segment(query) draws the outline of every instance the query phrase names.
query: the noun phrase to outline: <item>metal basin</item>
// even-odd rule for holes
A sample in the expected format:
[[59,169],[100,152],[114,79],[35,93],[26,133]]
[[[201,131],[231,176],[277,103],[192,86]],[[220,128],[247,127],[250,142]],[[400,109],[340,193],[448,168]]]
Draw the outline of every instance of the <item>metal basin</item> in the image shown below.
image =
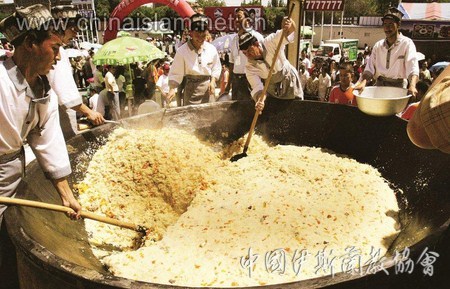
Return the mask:
[[408,103],[409,99],[412,95],[407,95],[407,89],[400,88],[396,87],[389,87],[373,86],[371,87],[366,87],[361,94],[356,89],[354,92],[355,97],[356,95],[358,108],[363,112],[370,115],[375,116],[391,116],[403,111]]
[[[410,257],[416,260],[426,247],[441,254],[434,269],[434,275],[448,275],[448,259],[442,259],[448,250],[450,214],[450,170],[450,156],[436,151],[422,150],[411,144],[406,134],[406,122],[396,117],[377,118],[361,113],[357,108],[335,104],[301,101],[268,103],[256,130],[269,140],[282,144],[318,146],[349,156],[360,162],[368,163],[377,168],[395,189],[401,210],[399,215],[402,231],[389,248],[389,254],[408,246],[411,251]],[[19,272],[23,289],[34,288],[179,288],[181,287],[145,283],[112,276],[92,254],[83,222],[73,222],[62,214],[30,208],[10,207],[6,214],[7,227],[17,250]],[[254,112],[254,104],[250,102],[222,102],[212,104],[168,110],[164,117],[164,126],[181,128],[191,131],[202,139],[225,142],[237,139],[248,131]],[[389,275],[382,271],[372,275],[363,276],[346,274],[331,275],[299,282],[253,288],[287,289],[303,288],[440,288],[435,284],[440,278],[425,278],[420,267],[411,274],[396,274],[392,257],[388,257],[383,264]],[[104,142],[104,138],[115,126],[108,124],[80,135],[68,142],[72,163],[76,170],[71,182],[82,179],[91,152]],[[55,203],[60,203],[59,198],[49,181],[45,179],[36,162],[28,167],[27,177],[20,187],[18,197]],[[152,127],[159,124],[162,112],[126,119],[124,126]]]

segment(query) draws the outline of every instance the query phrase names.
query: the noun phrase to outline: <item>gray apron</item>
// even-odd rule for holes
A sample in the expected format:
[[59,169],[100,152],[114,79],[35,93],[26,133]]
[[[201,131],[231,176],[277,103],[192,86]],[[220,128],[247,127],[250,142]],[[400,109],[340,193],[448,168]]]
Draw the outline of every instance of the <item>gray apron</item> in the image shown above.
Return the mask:
[[[0,163],[0,196],[5,197],[14,197],[17,188],[19,184],[22,179],[23,171],[23,165],[24,159],[21,157],[17,157],[12,160],[8,162]],[[6,205],[0,204],[0,229],[1,227],[2,220],[3,218],[3,214],[7,207]]]
[[294,99],[299,98],[303,99],[303,92],[301,86],[300,78],[296,70],[290,63],[286,62],[282,69],[276,73],[272,75],[267,91],[267,95],[275,98],[282,99]]
[[210,82],[211,77],[203,75],[186,75],[184,80],[185,80],[183,95],[183,105],[195,105],[203,103],[208,103],[210,96],[209,88]]
[[407,89],[407,80],[405,79],[394,79],[381,76],[379,76],[376,81],[376,86],[386,86],[403,88]]
[[[25,175],[25,168],[26,164],[24,147],[22,146],[18,151],[3,155],[0,156],[0,196],[7,197],[14,197],[17,188],[20,182]],[[29,133],[34,129],[41,130],[40,125],[40,121],[38,120],[36,127],[31,127],[31,123],[37,118],[39,119],[39,105],[47,105],[49,98],[48,92],[50,88],[47,78],[44,76],[42,77],[44,88],[44,97],[32,99],[29,105],[29,109],[25,120],[21,129],[21,138],[24,142]],[[0,205],[0,227],[3,216],[3,212],[8,208],[4,205]]]
[[[24,147],[22,146],[20,150],[15,152],[0,156],[0,196],[5,197],[14,197],[18,186],[23,177],[25,177],[25,166],[26,164]],[[35,101],[30,101],[29,111],[23,125],[21,132],[21,137],[24,141],[30,130],[29,125],[35,117],[38,117],[37,106],[38,105]],[[3,214],[7,207],[7,206],[0,204],[0,228],[3,217]]]

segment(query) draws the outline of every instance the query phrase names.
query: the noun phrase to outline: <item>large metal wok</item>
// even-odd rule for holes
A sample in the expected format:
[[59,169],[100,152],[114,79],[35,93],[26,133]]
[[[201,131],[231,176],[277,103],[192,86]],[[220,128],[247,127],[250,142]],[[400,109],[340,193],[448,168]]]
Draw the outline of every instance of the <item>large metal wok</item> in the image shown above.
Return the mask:
[[[441,255],[434,264],[434,277],[424,275],[418,263],[412,274],[394,274],[395,265],[389,256],[383,264],[390,274],[383,272],[362,277],[358,275],[339,274],[333,277],[329,276],[293,283],[264,287],[271,288],[314,288],[330,286],[332,288],[436,288],[448,269],[448,258],[443,255],[448,254],[450,213],[450,156],[439,152],[419,149],[410,143],[406,133],[406,122],[395,117],[382,118],[365,115],[356,108],[341,105],[303,101],[269,104],[255,131],[275,143],[315,146],[319,146],[375,166],[396,190],[401,211],[399,217],[403,230],[393,242],[388,252],[408,246],[411,251],[411,260],[416,260],[427,246],[429,251],[436,251]],[[59,213],[23,207],[12,207],[7,210],[6,219],[9,232],[17,250],[19,273],[23,288],[179,288],[135,281],[112,276],[92,254],[83,222],[74,222]],[[201,138],[216,142],[232,141],[242,136],[248,131],[254,111],[252,102],[225,102],[168,110],[164,117],[164,125],[190,130]],[[68,142],[72,163],[76,171],[71,182],[82,178],[93,147],[100,145],[104,142],[104,138],[115,126],[108,124],[80,135]],[[59,198],[52,186],[44,177],[34,161],[28,168],[27,177],[19,189],[18,197],[48,202],[59,203]],[[162,112],[126,119],[124,126],[152,127],[160,121]]]

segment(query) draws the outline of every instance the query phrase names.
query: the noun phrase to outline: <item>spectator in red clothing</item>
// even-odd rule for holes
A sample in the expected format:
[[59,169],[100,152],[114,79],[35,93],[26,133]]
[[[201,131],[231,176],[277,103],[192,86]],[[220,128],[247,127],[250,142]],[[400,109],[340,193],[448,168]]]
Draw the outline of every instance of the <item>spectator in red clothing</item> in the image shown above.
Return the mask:
[[356,99],[353,94],[353,88],[352,79],[354,75],[354,70],[353,65],[349,62],[345,62],[339,65],[339,70],[340,80],[339,84],[332,89],[329,98],[329,102],[356,106]]

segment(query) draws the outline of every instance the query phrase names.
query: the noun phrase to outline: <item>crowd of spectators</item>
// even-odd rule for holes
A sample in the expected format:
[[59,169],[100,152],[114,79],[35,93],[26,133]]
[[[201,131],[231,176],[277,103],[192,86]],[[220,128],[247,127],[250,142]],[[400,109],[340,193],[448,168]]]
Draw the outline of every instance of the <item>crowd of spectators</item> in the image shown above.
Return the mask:
[[[140,105],[152,101],[152,110],[160,109],[168,105],[175,106],[183,105],[182,100],[178,99],[172,103],[168,103],[166,99],[168,91],[167,76],[177,49],[189,39],[189,31],[185,30],[180,35],[172,34],[156,37],[149,37],[145,39],[167,54],[166,59],[159,59],[146,63],[135,63],[129,67],[119,66],[113,73],[119,96],[120,115],[132,115],[137,114]],[[352,90],[348,90],[358,84],[371,53],[371,47],[365,44],[363,50],[359,52],[356,61],[352,62],[346,57],[342,57],[340,63],[336,63],[332,58],[316,57],[310,49],[303,49],[300,54],[298,71],[305,99],[324,102],[331,102],[357,106],[356,101],[353,97]],[[77,85],[80,90],[87,89],[84,99],[85,103],[92,109],[99,112],[107,119],[113,119],[111,108],[111,101],[108,97],[105,82],[105,76],[107,72],[113,70],[111,66],[97,66],[93,64],[94,49],[90,49],[75,57],[70,58],[73,76]],[[416,86],[419,93],[400,116],[409,119],[423,96],[432,82],[444,69],[430,71],[429,68],[438,61],[435,54],[419,62],[420,68],[419,81]],[[222,71],[217,84],[217,93],[209,101],[231,100],[233,74],[231,70],[229,51],[219,51],[222,67]],[[0,49],[7,52],[0,56],[3,60],[12,55],[14,47],[5,40],[1,38]],[[223,36],[223,33],[213,34],[208,33],[206,41],[211,43],[215,38]],[[340,79],[343,72],[350,77],[347,89],[347,79]],[[127,85],[132,85],[132,95],[127,95]],[[78,44],[74,42],[65,48],[78,48]]]
[[[357,60],[353,62],[349,61],[347,57],[342,57],[340,63],[336,63],[332,58],[314,57],[310,54],[308,54],[306,48],[301,52],[299,64],[299,73],[306,100],[311,100],[337,103],[356,106],[357,104],[353,96],[353,87],[357,85],[365,68],[371,52],[371,47],[365,45],[364,50],[358,53]],[[430,67],[438,61],[434,55],[419,61],[420,70],[419,79],[416,85],[418,92],[417,96],[410,102],[405,111],[398,115],[407,120],[411,118],[420,101],[432,83],[445,68],[442,68],[430,71]],[[342,79],[343,72],[348,73],[350,80],[347,85],[347,79]],[[344,88],[341,86],[344,81]],[[335,96],[340,94],[340,98]]]

